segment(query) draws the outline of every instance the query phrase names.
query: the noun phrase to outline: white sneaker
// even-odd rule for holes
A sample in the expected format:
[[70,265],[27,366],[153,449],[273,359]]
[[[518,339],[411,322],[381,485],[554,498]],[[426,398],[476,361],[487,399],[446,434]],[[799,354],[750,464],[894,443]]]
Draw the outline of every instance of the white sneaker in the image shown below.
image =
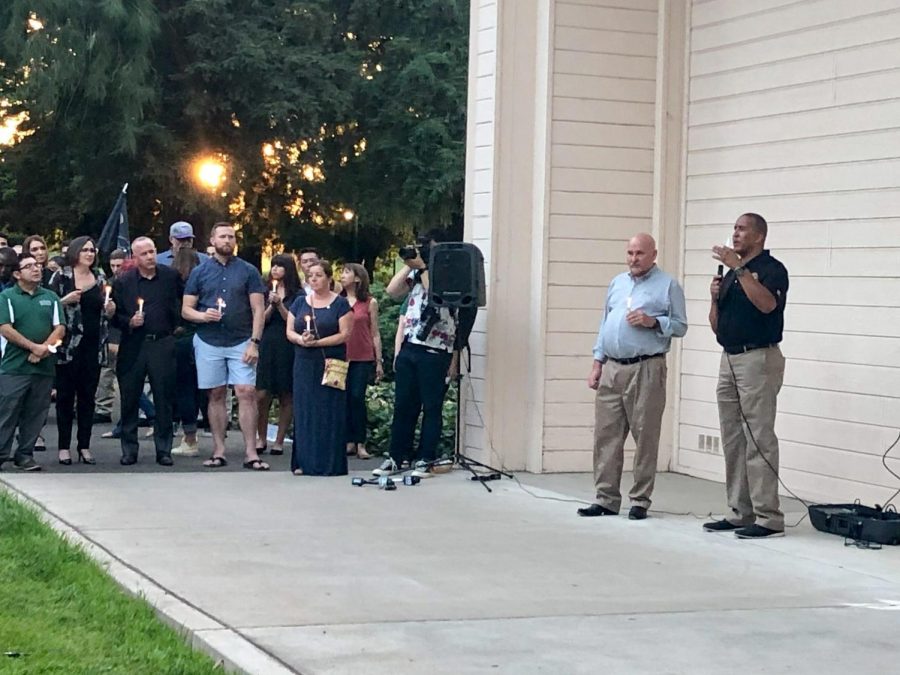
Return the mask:
[[421,479],[425,479],[433,477],[434,474],[431,471],[431,467],[424,461],[420,461],[422,460],[416,462],[413,470],[410,475],[417,477]]
[[199,456],[198,442],[191,444],[186,440],[182,440],[181,444],[175,448],[172,449],[171,454],[176,456],[193,457]]
[[380,466],[372,471],[372,474],[376,476],[386,476],[395,473],[398,469],[396,464],[393,459],[387,457]]

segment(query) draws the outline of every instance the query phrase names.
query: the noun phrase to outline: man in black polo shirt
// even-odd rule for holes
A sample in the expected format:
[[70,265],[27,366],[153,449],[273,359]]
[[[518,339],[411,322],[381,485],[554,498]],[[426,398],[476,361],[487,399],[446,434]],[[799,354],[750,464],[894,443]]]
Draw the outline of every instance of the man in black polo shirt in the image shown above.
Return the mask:
[[726,465],[726,493],[732,517],[704,524],[705,531],[734,531],[738,538],[753,539],[784,536],[784,518],[779,506],[778,483],[779,448],[774,429],[777,395],[782,385],[785,361],[778,345],[782,339],[788,280],[787,269],[764,248],[768,223],[756,213],[745,213],[736,220],[733,235],[733,248],[713,246],[713,257],[730,269],[724,278],[715,277],[711,285],[710,325],[722,348],[717,395],[723,449]]
[[174,331],[178,324],[182,286],[181,278],[173,268],[157,264],[155,244],[148,237],[138,237],[132,244],[132,254],[138,266],[116,278],[113,285],[113,299],[115,303],[114,326],[122,331],[117,358],[117,371],[121,400],[121,465],[136,464],[138,454],[138,406],[145,380],[148,376],[156,410],[154,422],[154,439],[157,463],[163,466],[172,466],[173,414],[176,363]]
[[48,413],[56,362],[55,347],[60,344],[65,333],[64,315],[58,296],[51,291],[41,287],[42,267],[31,254],[23,254],[13,274],[17,284],[0,293],[0,334],[7,341],[0,366],[0,465],[9,460],[14,439],[18,427],[18,445],[14,458],[15,467],[28,472],[42,469],[33,458],[34,446]]
[[207,468],[218,468],[226,465],[225,450],[225,432],[227,424],[226,392],[228,385],[233,385],[239,408],[239,421],[245,444],[244,468],[260,471],[268,470],[270,465],[260,460],[256,448],[257,411],[256,392],[256,367],[259,356],[258,348],[264,325],[264,295],[266,288],[257,269],[247,262],[235,256],[236,234],[231,223],[221,222],[213,226],[211,237],[215,252],[210,260],[194,268],[187,282],[182,307],[182,318],[197,324],[194,346],[199,388],[209,390],[208,416],[213,437],[214,449],[211,457],[203,463]]

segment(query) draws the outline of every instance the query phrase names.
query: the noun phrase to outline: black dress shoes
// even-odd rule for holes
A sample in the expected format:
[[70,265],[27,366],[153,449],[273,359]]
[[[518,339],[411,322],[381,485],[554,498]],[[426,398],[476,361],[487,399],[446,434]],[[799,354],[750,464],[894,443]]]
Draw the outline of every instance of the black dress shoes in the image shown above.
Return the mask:
[[124,456],[120,458],[120,465],[126,466],[133,465],[137,463],[137,457],[132,457]]
[[169,456],[161,456],[156,459],[158,465],[165,466],[173,466],[173,459]]
[[579,508],[577,511],[578,515],[583,517],[612,516],[618,515],[616,511],[613,511],[595,503],[588,507],[584,508]]
[[632,506],[629,512],[628,518],[631,520],[642,520],[648,518],[648,513],[646,507],[636,506]]

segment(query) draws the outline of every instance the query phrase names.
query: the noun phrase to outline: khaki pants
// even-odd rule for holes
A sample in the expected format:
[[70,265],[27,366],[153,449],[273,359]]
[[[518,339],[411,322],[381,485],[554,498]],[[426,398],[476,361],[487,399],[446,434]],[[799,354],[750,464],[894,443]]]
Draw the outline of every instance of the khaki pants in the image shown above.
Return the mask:
[[595,402],[594,475],[597,504],[617,512],[621,505],[620,481],[623,469],[625,441],[630,430],[637,446],[634,459],[634,484],[629,494],[632,505],[649,508],[655,479],[662,416],[665,407],[667,366],[665,356],[626,365],[609,360],[603,366]]
[[784,518],[779,506],[778,484],[779,448],[774,429],[777,395],[782,385],[785,361],[780,349],[776,346],[734,355],[721,354],[717,396],[722,443],[726,467],[726,489],[728,505],[733,515],[728,520],[734,524],[747,525],[755,522],[764,527],[780,531],[784,529]]

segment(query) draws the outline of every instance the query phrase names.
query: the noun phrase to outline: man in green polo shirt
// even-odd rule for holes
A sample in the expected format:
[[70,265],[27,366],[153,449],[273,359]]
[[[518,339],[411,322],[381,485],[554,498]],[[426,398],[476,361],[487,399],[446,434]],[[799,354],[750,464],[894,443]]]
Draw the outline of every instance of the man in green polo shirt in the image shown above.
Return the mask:
[[[25,471],[36,471],[42,468],[33,458],[34,445],[48,413],[56,361],[55,347],[60,344],[65,332],[64,317],[60,301],[56,294],[41,287],[42,267],[31,254],[22,254],[13,275],[16,284],[0,293],[0,333],[6,341],[0,368],[0,467],[12,458],[16,467]],[[10,451],[18,428],[18,446],[13,458]]]

